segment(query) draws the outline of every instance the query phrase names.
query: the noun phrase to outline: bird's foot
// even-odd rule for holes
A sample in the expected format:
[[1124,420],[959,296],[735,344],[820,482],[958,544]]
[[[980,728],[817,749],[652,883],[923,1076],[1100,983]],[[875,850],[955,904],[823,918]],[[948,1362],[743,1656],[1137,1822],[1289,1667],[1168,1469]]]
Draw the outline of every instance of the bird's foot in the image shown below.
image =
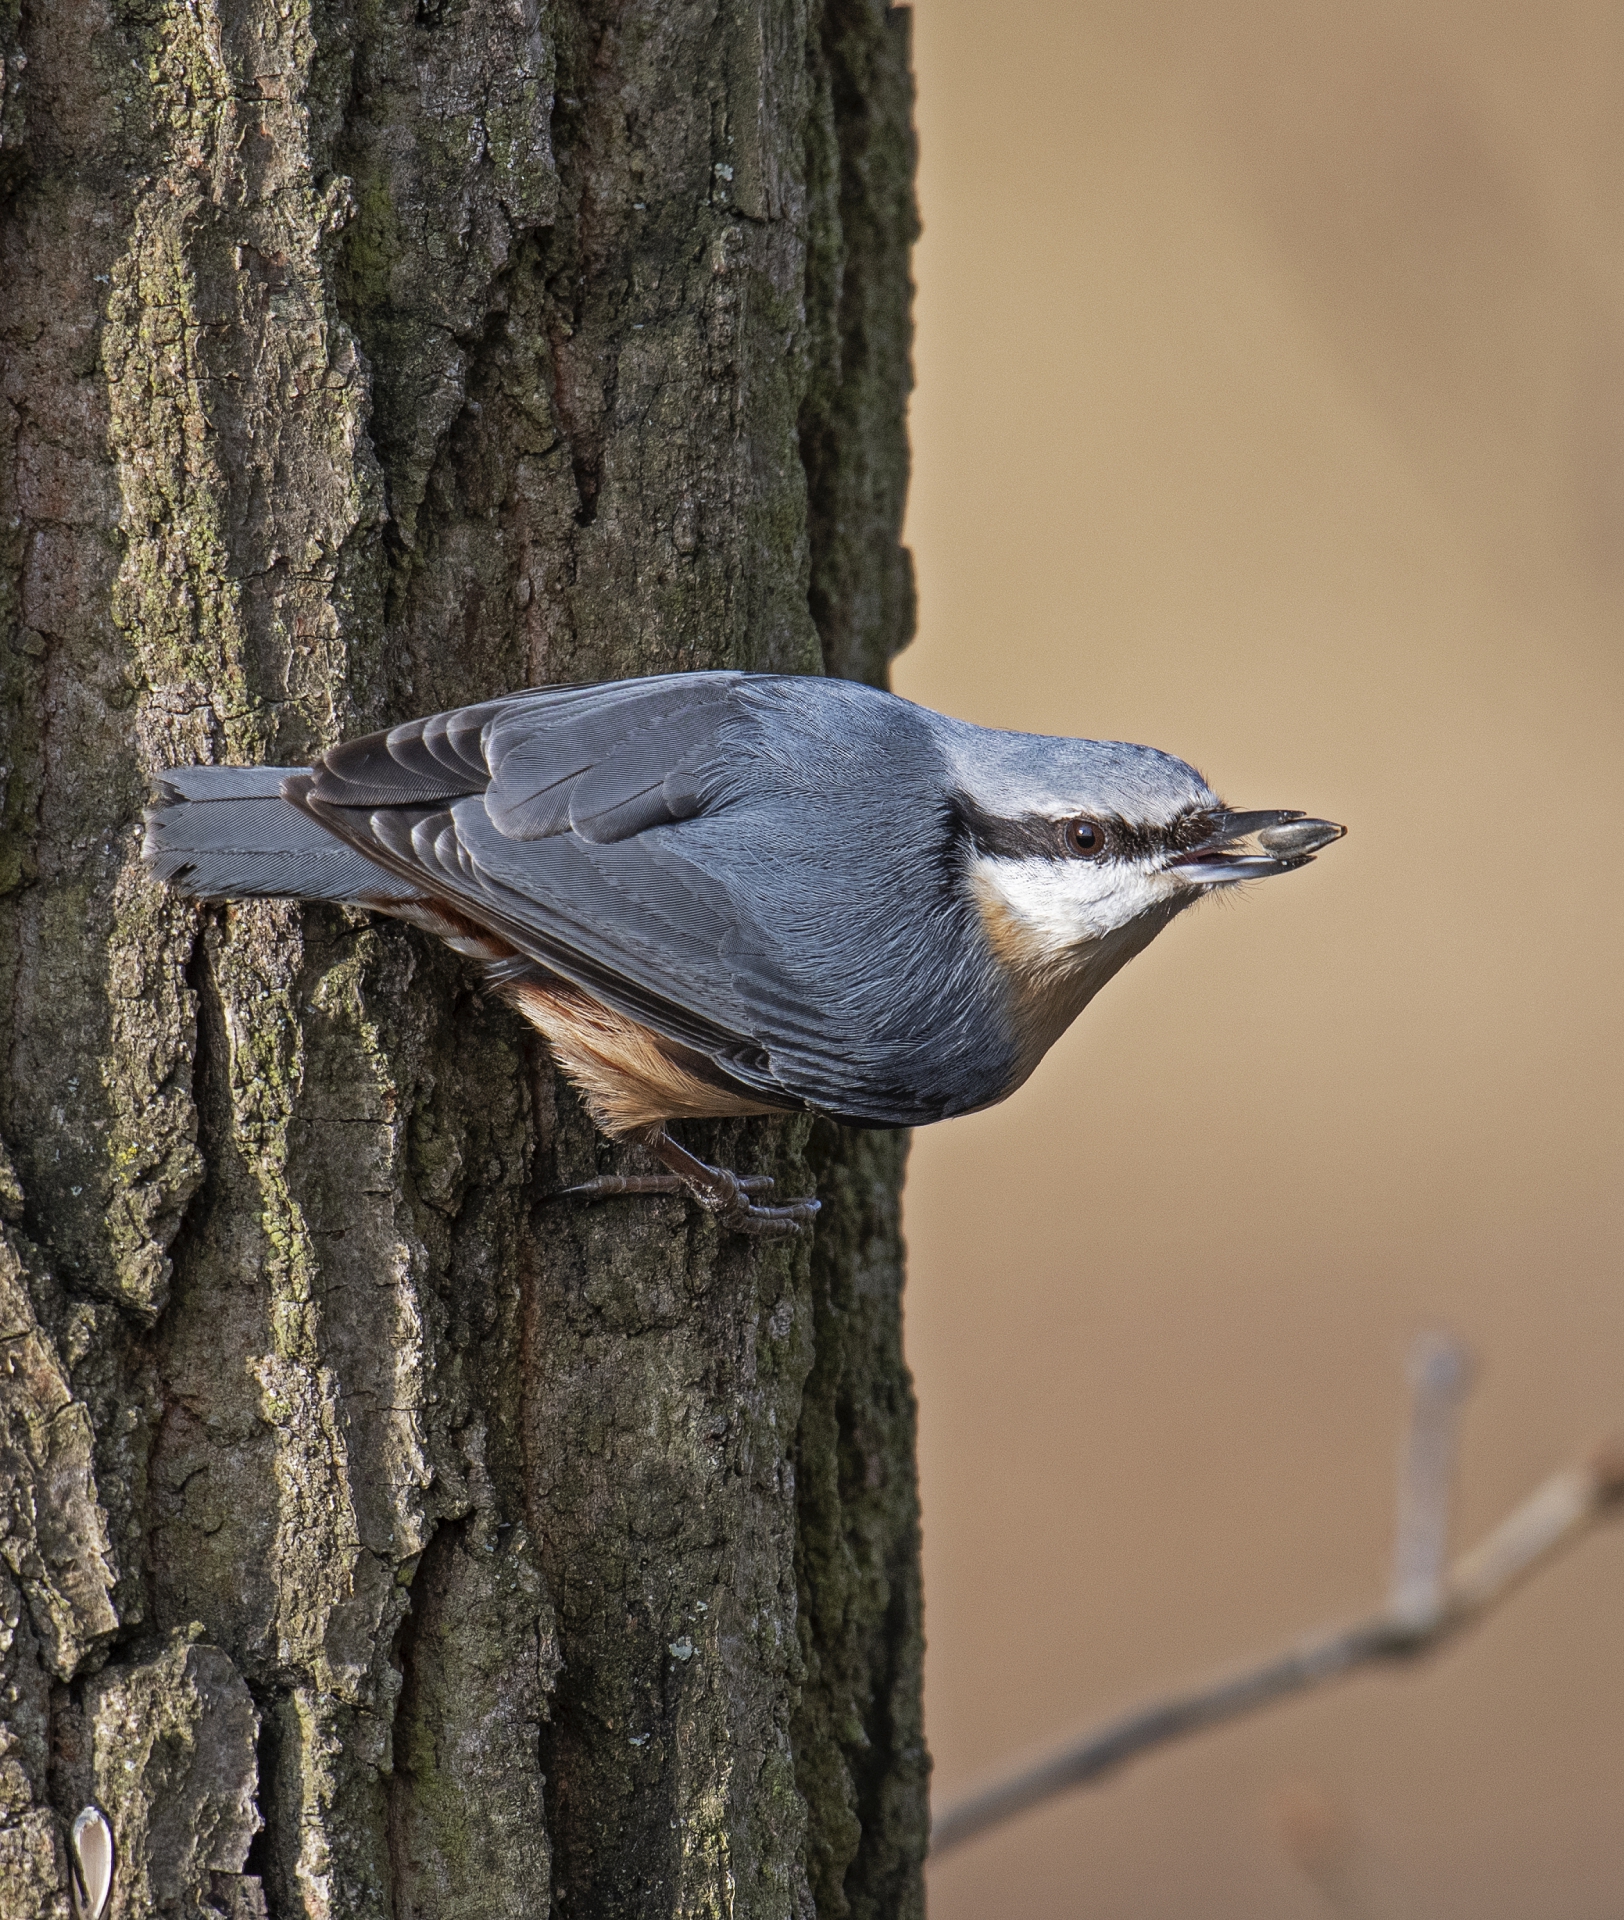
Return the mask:
[[768,1175],[741,1176],[727,1169],[712,1166],[678,1145],[662,1130],[646,1144],[672,1171],[660,1175],[604,1175],[563,1190],[560,1196],[591,1200],[627,1195],[686,1193],[717,1218],[719,1226],[734,1231],[764,1236],[794,1234],[811,1225],[821,1208],[818,1199],[809,1198],[778,1205],[756,1205],[749,1196],[771,1191],[776,1182]]

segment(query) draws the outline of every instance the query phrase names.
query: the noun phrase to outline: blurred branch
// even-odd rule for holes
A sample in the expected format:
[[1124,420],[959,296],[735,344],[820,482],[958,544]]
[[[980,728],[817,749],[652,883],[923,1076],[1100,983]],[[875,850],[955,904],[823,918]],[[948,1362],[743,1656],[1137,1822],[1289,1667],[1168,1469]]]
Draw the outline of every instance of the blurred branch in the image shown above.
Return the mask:
[[1460,1411],[1471,1382],[1471,1360],[1463,1342],[1447,1332],[1417,1335],[1410,1348],[1411,1409],[1399,1485],[1392,1569],[1386,1613],[1419,1629],[1433,1624],[1443,1604],[1452,1491]]
[[1624,1442],[1613,1441],[1546,1480],[1494,1530],[1444,1572],[1455,1426],[1469,1371],[1463,1347],[1430,1335],[1411,1350],[1413,1396],[1388,1605],[1371,1617],[1320,1632],[1262,1663],[1128,1712],[1037,1763],[951,1806],[932,1824],[932,1858],[1072,1787],[1095,1781],[1152,1748],[1326,1683],[1363,1666],[1410,1659],[1433,1650],[1481,1617],[1538,1566],[1558,1554],[1624,1501]]

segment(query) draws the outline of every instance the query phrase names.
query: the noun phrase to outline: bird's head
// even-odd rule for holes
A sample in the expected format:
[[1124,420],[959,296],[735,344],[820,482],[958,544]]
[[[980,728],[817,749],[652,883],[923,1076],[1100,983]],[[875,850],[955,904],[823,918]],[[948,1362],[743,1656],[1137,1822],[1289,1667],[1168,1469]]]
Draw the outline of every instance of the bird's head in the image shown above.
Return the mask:
[[1145,746],[965,730],[953,757],[962,872],[994,952],[1004,967],[1030,980],[1069,978],[1086,999],[1182,909],[1216,890],[1296,870],[1346,829],[1293,810],[1232,811],[1189,764]]

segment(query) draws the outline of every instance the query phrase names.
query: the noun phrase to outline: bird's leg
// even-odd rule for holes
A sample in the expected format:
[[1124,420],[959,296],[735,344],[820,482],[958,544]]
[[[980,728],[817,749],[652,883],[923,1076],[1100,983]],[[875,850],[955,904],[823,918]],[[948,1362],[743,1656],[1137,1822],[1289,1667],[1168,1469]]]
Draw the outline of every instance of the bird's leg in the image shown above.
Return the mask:
[[595,1199],[622,1195],[687,1193],[717,1218],[719,1225],[736,1231],[763,1235],[796,1233],[813,1222],[821,1205],[814,1197],[776,1206],[755,1205],[748,1196],[771,1190],[775,1183],[770,1175],[741,1176],[729,1170],[712,1166],[678,1145],[661,1126],[644,1136],[644,1144],[672,1171],[653,1175],[605,1175],[564,1190],[560,1197]]

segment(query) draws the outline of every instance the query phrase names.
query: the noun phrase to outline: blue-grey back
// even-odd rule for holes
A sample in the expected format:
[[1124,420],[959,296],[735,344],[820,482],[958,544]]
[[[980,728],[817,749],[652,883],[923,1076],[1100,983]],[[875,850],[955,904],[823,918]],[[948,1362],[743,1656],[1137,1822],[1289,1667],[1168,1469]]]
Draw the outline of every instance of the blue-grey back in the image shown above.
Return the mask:
[[703,781],[701,810],[694,817],[645,835],[725,886],[738,911],[721,956],[746,999],[771,1023],[775,1067],[801,1095],[826,1106],[841,1097],[848,1117],[917,1122],[967,1110],[1003,1093],[1015,1068],[1016,1046],[1006,995],[964,886],[951,779],[938,716],[887,694],[846,682],[765,677],[740,682]]

